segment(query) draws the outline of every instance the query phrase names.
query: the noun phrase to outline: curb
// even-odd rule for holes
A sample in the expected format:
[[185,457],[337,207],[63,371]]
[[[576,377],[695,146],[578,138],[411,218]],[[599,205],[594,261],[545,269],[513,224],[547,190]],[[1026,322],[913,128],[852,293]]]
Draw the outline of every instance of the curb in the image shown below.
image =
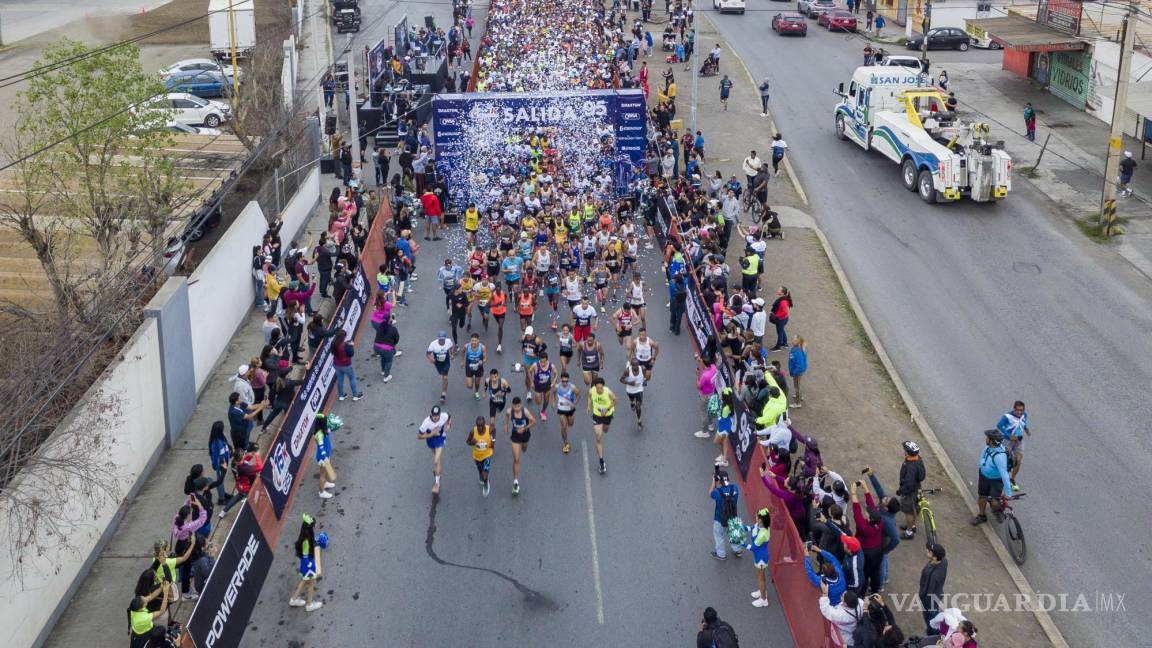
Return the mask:
[[[972,513],[977,514],[977,503],[961,474],[945,451],[937,435],[920,412],[904,382],[866,315],[829,241],[820,227],[816,225],[812,228],[816,234],[854,314],[859,321],[890,379],[893,383],[910,415],[911,420],[919,430]],[[1011,557],[1003,543],[990,524],[983,524],[982,531],[1019,591],[1034,601],[1038,594]],[[1053,648],[1069,648],[1069,645],[1049,614],[1043,610],[1032,610],[1036,619]],[[810,204],[786,155],[784,159],[785,170],[805,206]],[[732,52],[732,56],[739,61],[753,87],[757,86],[755,79],[741,57]],[[699,15],[717,32],[715,25],[705,15]],[[768,123],[775,133],[775,124],[769,112]]]
[[[794,189],[805,206],[809,206],[809,201],[803,189],[800,184],[796,173],[787,154],[783,159],[783,163],[785,171]],[[744,71],[750,83],[751,87],[757,88],[758,84],[748,68],[742,58],[733,51],[731,56],[737,60]],[[698,14],[698,19],[702,19],[707,22],[714,32],[718,34],[720,33],[716,26],[706,15]],[[767,119],[770,131],[773,133],[779,132],[769,110]]]
[[[858,299],[847,278],[840,263],[823,231],[817,226],[814,230],[853,311],[910,414],[910,419],[917,427],[973,514],[977,513],[977,503],[961,474],[945,451],[934,431],[920,412],[899,373],[863,310]],[[983,524],[982,531],[1020,592],[1034,601],[1037,597],[1037,593],[1008,553],[1003,543],[990,524]],[[1048,613],[1042,610],[1033,610],[1033,614],[1053,647],[1060,648],[1070,647]]]

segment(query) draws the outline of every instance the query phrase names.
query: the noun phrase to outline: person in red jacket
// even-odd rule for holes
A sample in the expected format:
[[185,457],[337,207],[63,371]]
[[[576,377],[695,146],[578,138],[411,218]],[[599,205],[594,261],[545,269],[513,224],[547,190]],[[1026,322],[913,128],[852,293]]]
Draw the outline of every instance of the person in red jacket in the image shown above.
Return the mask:
[[[855,537],[860,541],[864,559],[864,578],[860,584],[860,595],[867,595],[869,589],[873,593],[881,591],[883,584],[881,580],[881,566],[883,558],[883,524],[881,516],[865,481],[857,480],[850,488],[854,522],[856,529]],[[860,504],[857,492],[857,488],[864,488],[866,509]]]
[[254,482],[258,477],[263,467],[263,460],[257,450],[246,454],[234,465],[234,471],[236,490],[219,514],[218,518],[224,518],[229,510],[246,498]]
[[424,213],[427,219],[424,240],[439,240],[442,238],[437,235],[443,213],[439,197],[429,188],[425,190],[421,198]]

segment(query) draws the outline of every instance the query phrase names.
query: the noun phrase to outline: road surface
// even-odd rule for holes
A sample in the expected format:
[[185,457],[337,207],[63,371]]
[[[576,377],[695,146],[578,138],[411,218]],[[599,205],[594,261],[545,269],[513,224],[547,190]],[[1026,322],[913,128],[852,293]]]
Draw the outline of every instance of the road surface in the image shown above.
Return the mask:
[[37,34],[59,28],[73,21],[88,17],[126,15],[156,8],[167,4],[172,0],[108,0],[73,2],[40,2],[0,0],[0,33],[5,44],[10,44]]
[[[1146,395],[1152,376],[1150,284],[1116,255],[1087,241],[1028,184],[1018,178],[1012,194],[1000,205],[957,204],[929,206],[902,187],[896,164],[834,137],[832,89],[849,79],[862,58],[863,40],[846,34],[830,34],[811,21],[807,38],[775,36],[770,27],[772,14],[795,6],[766,0],[751,0],[745,16],[708,14],[728,42],[733,43],[757,80],[770,77],[772,115],[791,147],[789,154],[811,203],[811,212],[826,232],[869,316],[915,399],[963,475],[974,482],[983,434],[1017,398],[1026,400],[1036,434],[1029,440],[1020,482],[1029,496],[1016,507],[1030,544],[1025,574],[1040,593],[1082,595],[1096,608],[1097,593],[1125,594],[1126,612],[1056,612],[1055,619],[1071,645],[1140,645],[1148,642],[1134,615],[1149,612],[1152,595],[1147,509],[1138,498],[1126,505],[1115,495],[1152,478],[1147,430],[1152,407]],[[963,57],[999,58],[999,53],[974,51],[931,53],[934,72]],[[726,70],[738,84],[749,82],[742,70]],[[942,537],[947,545],[947,527],[967,520],[945,520]],[[701,82],[701,92],[715,92],[714,81]],[[951,87],[962,99],[964,87]]]

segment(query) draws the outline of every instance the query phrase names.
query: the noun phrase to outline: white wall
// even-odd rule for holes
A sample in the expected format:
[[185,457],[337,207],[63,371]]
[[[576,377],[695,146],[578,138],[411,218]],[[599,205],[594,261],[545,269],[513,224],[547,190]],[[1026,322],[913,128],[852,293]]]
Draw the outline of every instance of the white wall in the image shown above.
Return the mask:
[[[1114,97],[1118,75],[1120,45],[1112,42],[1100,40],[1093,43],[1089,83],[1088,112],[1110,125],[1115,102]],[[1131,136],[1139,137],[1136,131],[1139,127],[1138,115],[1152,116],[1152,58],[1140,52],[1134,52],[1131,60],[1129,93],[1127,100],[1127,110],[1123,124],[1124,132]]]
[[[110,444],[99,451],[114,468],[120,496],[126,496],[146,469],[155,452],[164,442],[165,430],[157,322],[148,317],[125,347],[119,361],[111,366],[93,386],[61,426],[62,430],[76,430],[109,417],[94,413],[94,409],[111,406],[117,429],[109,430]],[[53,615],[55,603],[63,600],[117,514],[120,502],[115,500],[95,507],[75,505],[67,507],[71,519],[59,520],[72,528],[67,536],[73,551],[52,551],[40,556],[26,551],[24,558],[24,583],[8,575],[12,573],[11,555],[0,550],[0,625],[8,639],[3,642],[4,647],[31,646]],[[68,490],[60,487],[70,479],[60,472],[29,476],[26,472],[12,483],[12,488],[54,498]],[[77,440],[76,436],[59,433],[39,451],[50,456],[64,445]],[[7,510],[0,510],[0,548],[8,544]],[[120,632],[124,619],[117,619],[115,624],[99,630]]]
[[[319,166],[315,165],[307,174],[297,193],[284,208],[281,214],[284,224],[281,231],[285,246],[287,246],[289,240],[299,233],[321,198],[320,191],[320,173]],[[300,174],[306,171],[299,171]]]
[[236,330],[250,313],[255,301],[255,294],[251,274],[252,247],[259,244],[269,224],[258,204],[253,200],[242,211],[189,279],[189,308],[192,320],[192,342],[195,382],[198,393],[202,391],[211,373]]

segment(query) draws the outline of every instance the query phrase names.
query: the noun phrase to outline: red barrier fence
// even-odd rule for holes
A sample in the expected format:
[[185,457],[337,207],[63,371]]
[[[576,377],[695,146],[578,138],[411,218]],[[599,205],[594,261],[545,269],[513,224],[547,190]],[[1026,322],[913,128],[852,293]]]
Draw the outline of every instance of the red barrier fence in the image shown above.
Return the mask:
[[[838,630],[818,612],[821,593],[809,580],[805,566],[806,549],[785,503],[770,492],[764,485],[759,474],[759,467],[767,463],[763,448],[757,443],[753,443],[750,466],[745,477],[739,469],[734,472],[750,516],[755,518],[755,512],[766,507],[771,512],[770,559],[771,577],[795,643],[800,648],[842,648],[844,644]],[[665,226],[654,228],[659,239],[665,232],[682,244],[677,225],[678,218],[675,206],[670,197],[657,200],[659,218],[665,219]],[[698,342],[701,338],[719,341],[711,316],[695,319],[688,317],[689,326],[705,326],[705,336],[690,335],[699,352],[704,353]],[[696,291],[689,290],[689,299],[700,299],[701,292],[690,259],[684,259]],[[739,440],[732,440],[732,458],[739,462],[735,448]],[[700,310],[707,313],[711,311],[701,300]],[[736,376],[734,369],[729,365],[728,375]],[[728,363],[719,353],[718,362]]]

